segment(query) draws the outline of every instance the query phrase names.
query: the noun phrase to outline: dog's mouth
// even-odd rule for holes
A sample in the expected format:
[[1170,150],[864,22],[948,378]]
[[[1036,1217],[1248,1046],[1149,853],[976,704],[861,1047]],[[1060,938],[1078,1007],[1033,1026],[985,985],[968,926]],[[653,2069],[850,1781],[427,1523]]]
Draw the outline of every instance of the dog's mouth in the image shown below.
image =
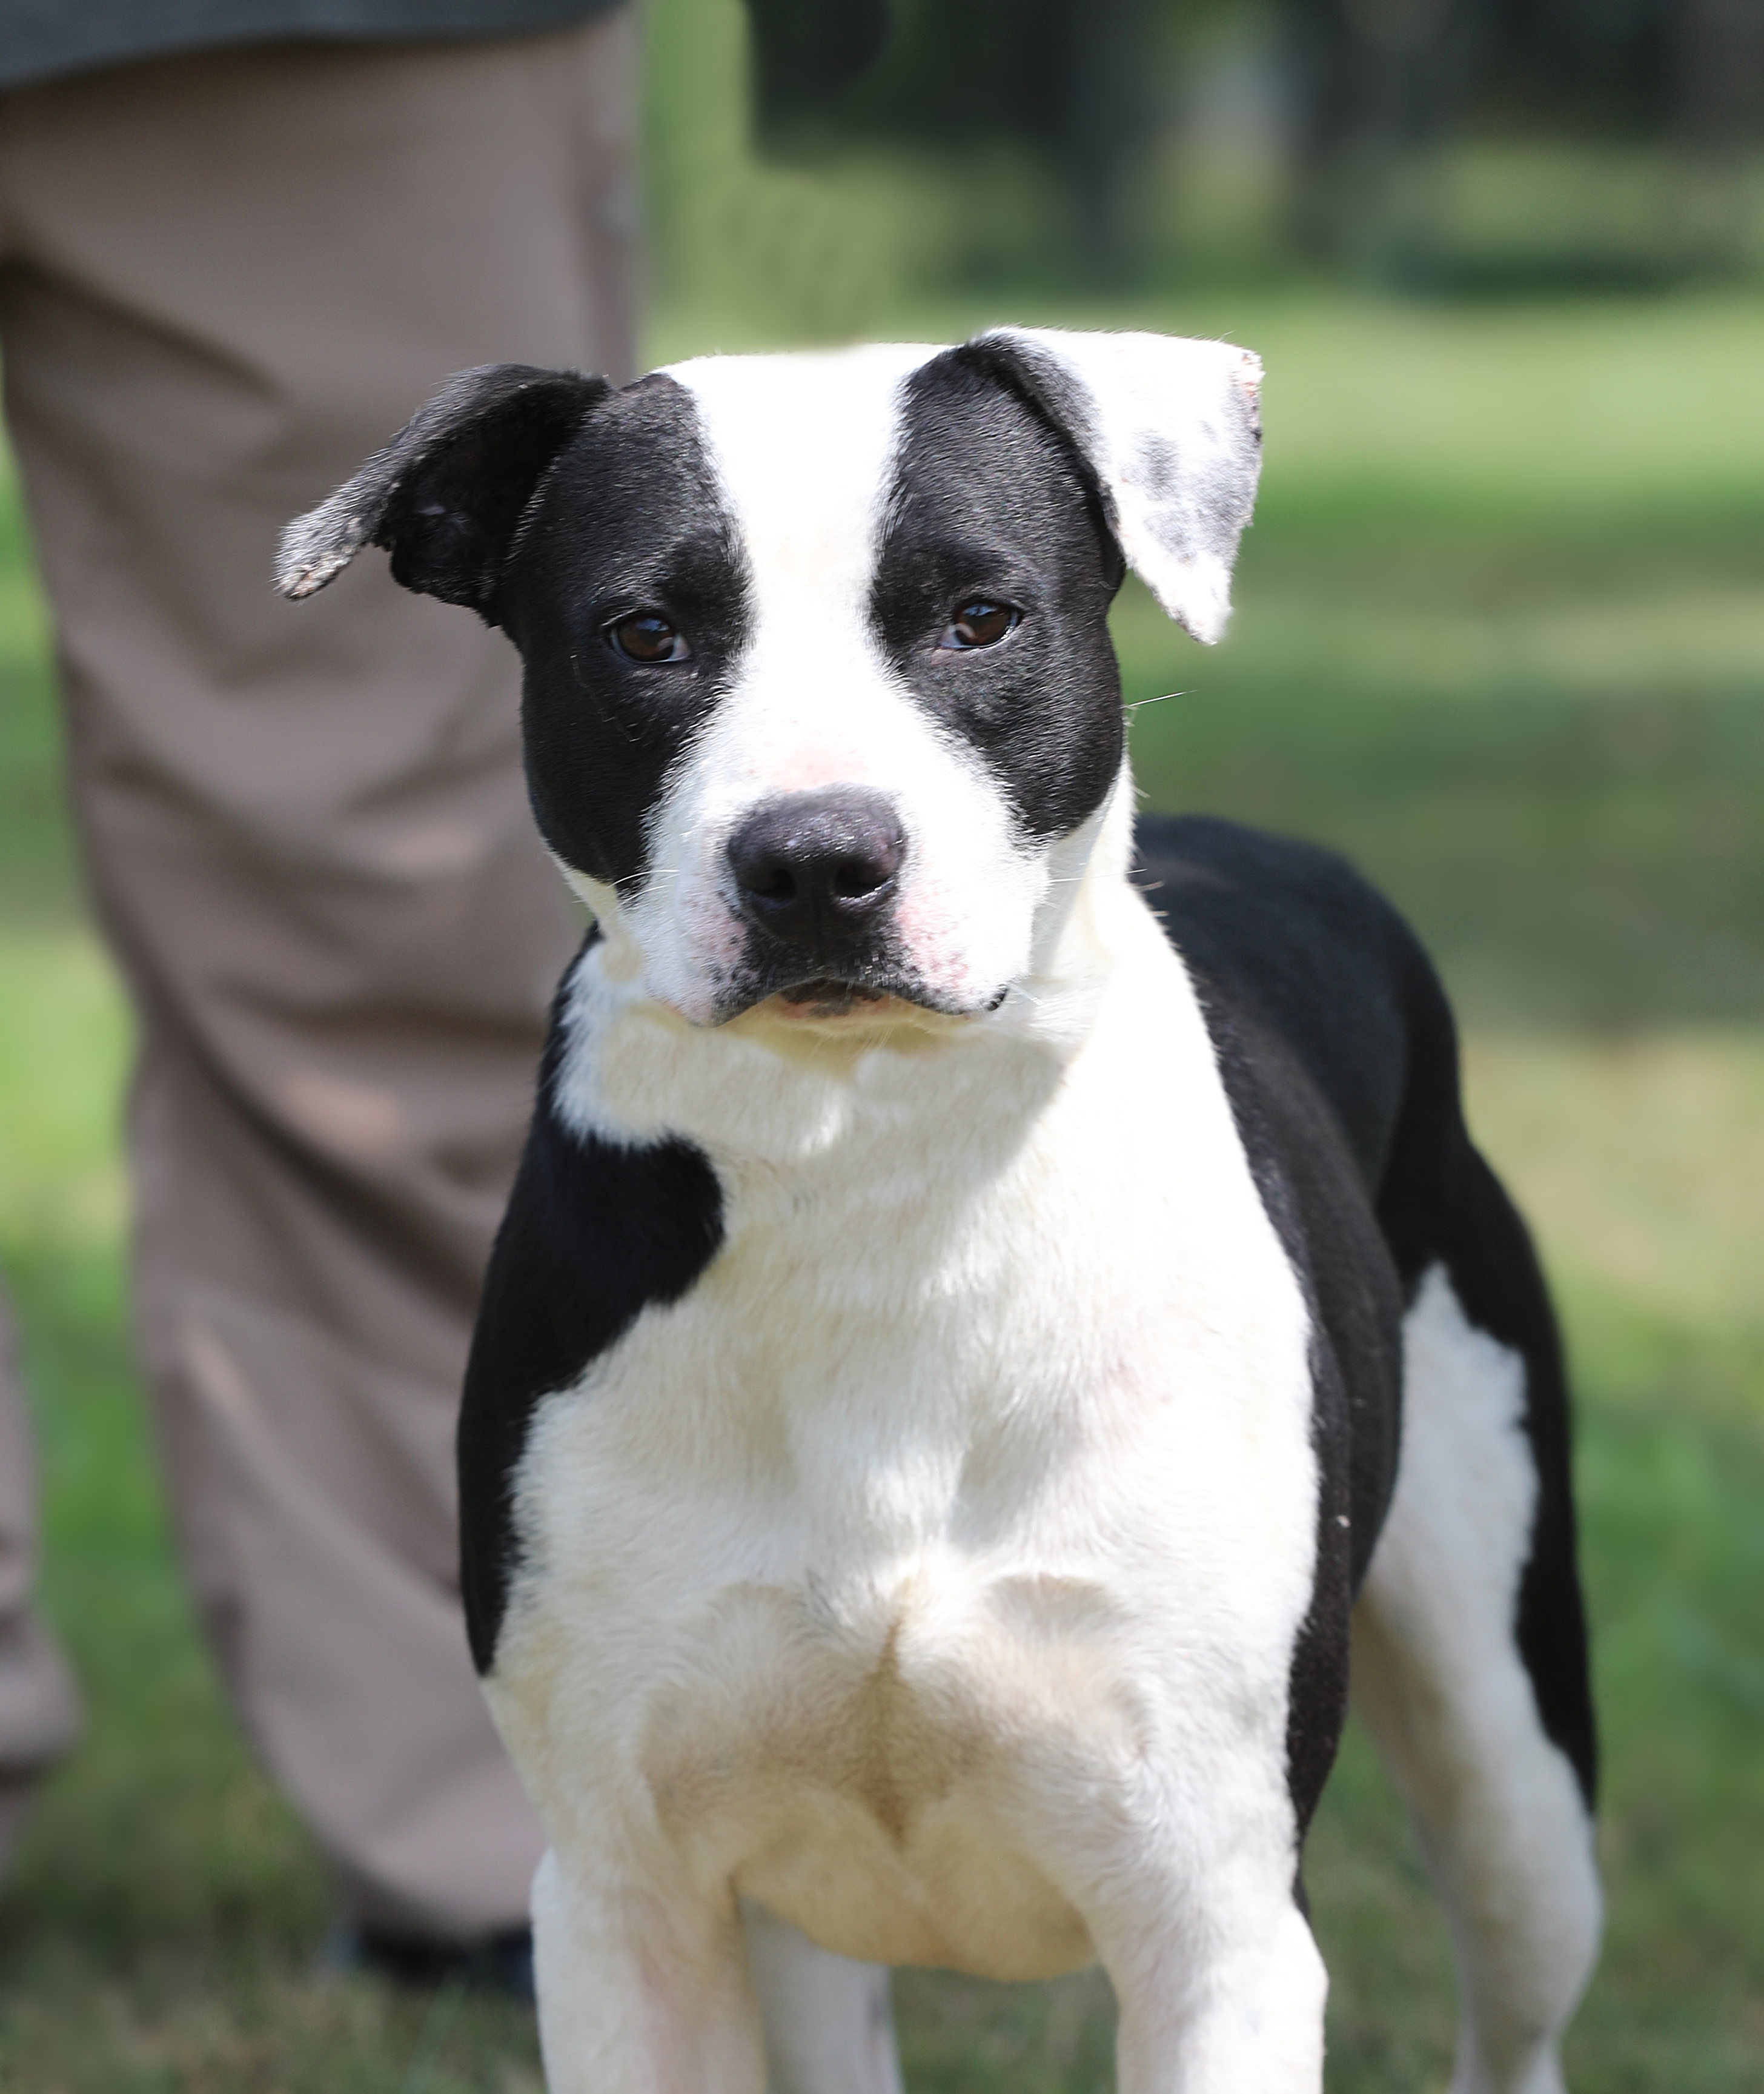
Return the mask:
[[725,1023],[758,1009],[786,1024],[873,1027],[922,1015],[962,1020],[997,1009],[1003,993],[975,1004],[928,981],[893,939],[854,944],[845,950],[792,950],[780,941],[755,933],[750,938],[741,962],[721,984],[714,1023]]
[[725,1004],[717,1022],[724,1023],[755,1010],[769,1010],[789,1023],[813,1025],[871,1024],[914,1017],[967,1021],[996,1012],[1008,996],[1008,985],[977,1005],[962,1004],[939,994],[909,976],[884,980],[856,980],[828,974],[771,987],[750,984]]
[[861,958],[847,971],[828,969],[825,956],[819,956],[819,970],[812,973],[780,966],[769,954],[728,984],[720,999],[716,1023],[725,1023],[762,1007],[791,1024],[880,1023],[916,1011],[945,1017],[968,1017],[977,1014],[929,987],[912,968],[888,956]]
[[793,1015],[825,1019],[843,1017],[862,1007],[874,1007],[900,998],[902,992],[830,975],[819,975],[776,991],[776,1001]]
[[875,1024],[907,1016],[912,1010],[943,1012],[946,1009],[909,970],[892,967],[865,967],[850,974],[824,972],[797,979],[751,983],[745,1001],[746,1008],[763,1007],[788,1023],[814,1025]]

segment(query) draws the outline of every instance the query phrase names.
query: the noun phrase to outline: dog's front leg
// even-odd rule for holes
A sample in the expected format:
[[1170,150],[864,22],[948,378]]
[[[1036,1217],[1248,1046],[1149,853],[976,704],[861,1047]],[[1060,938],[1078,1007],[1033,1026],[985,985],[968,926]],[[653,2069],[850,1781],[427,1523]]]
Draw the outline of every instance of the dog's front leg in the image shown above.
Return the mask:
[[1289,1895],[1273,1906],[1231,1915],[1215,1909],[1185,1915],[1180,1926],[1149,1928],[1133,1940],[1110,1943],[1103,1955],[1119,2005],[1118,2094],[1321,2094],[1326,1973],[1310,1930]]
[[1207,1781],[1128,1814],[1089,1858],[1091,1935],[1114,1989],[1119,2009],[1117,2094],[1321,2094],[1326,1971],[1309,1926],[1296,1901],[1289,1811],[1271,1768],[1265,1781],[1222,1762]]
[[541,2038],[549,2094],[765,2094],[766,2071],[760,2018],[748,1971],[745,1940],[732,1892],[712,1901],[684,1890],[672,1897],[608,1880],[602,1858],[585,1866],[554,1849],[545,1856],[533,1883],[532,1915]]

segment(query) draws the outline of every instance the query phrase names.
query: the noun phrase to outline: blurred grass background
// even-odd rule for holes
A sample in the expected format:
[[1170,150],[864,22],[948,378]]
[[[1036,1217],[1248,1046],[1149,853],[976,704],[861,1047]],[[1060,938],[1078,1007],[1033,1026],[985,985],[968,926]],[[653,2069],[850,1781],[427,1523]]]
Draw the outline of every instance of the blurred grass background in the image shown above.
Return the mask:
[[[825,171],[757,165],[747,151],[734,0],[660,0],[651,17],[651,192],[659,275],[648,354],[881,332],[949,340],[995,319],[1227,333],[1267,358],[1267,471],[1226,645],[1195,649],[1130,584],[1116,616],[1141,783],[1154,804],[1216,809],[1336,843],[1389,889],[1432,944],[1466,1023],[1472,1123],[1534,1219],[1566,1315],[1580,1400],[1579,1479],[1605,1743],[1608,1948],[1567,2053],[1576,2094],[1749,2094],[1764,2083],[1764,296],[1740,281],[1636,295],[1402,302],[1296,276],[1171,267],[1106,297],[1037,263],[1038,176],[1005,154],[963,168],[857,154]],[[23,1321],[44,1460],[47,1604],[78,1661],[92,1706],[89,1737],[45,1796],[0,1910],[0,2088],[36,2094],[337,2094],[537,2089],[531,2029],[515,2009],[313,1976],[328,1912],[323,1871],[229,1727],[176,1582],[127,1348],[116,1130],[128,1024],[83,911],[60,790],[50,645],[15,488],[0,484],[0,1255]],[[1453,2025],[1445,1939],[1397,1811],[1363,1743],[1351,1736],[1312,1840],[1307,1875],[1332,1979],[1328,2080],[1336,2094],[1444,2087]],[[898,1988],[915,2094],[1090,2094],[1110,2084],[1108,2000],[1095,1979],[1018,1992],[911,1974]],[[1532,178],[1540,214],[1579,209],[1565,163]],[[1512,153],[1458,170],[1488,219]],[[1226,166],[1214,186],[1237,209],[1254,184]]]

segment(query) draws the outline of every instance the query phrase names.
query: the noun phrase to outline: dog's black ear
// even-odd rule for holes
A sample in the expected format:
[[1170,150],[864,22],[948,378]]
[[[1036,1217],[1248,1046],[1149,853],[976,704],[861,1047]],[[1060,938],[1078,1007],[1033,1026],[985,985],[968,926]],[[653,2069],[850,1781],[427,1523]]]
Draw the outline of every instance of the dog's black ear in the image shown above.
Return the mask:
[[955,354],[988,369],[1024,394],[1073,444],[1087,467],[1122,553],[1170,615],[1197,639],[1210,644],[1221,636],[1230,610],[1229,584],[1240,537],[1251,513],[1260,469],[1259,358],[1232,344],[1145,334],[996,328],[974,337]]
[[474,608],[494,624],[502,569],[521,518],[545,473],[594,406],[614,389],[603,377],[502,363],[463,372],[453,377],[398,434],[319,507],[288,525],[281,538],[275,578],[280,593],[300,600],[324,587],[368,543],[389,550],[393,577],[409,589]]

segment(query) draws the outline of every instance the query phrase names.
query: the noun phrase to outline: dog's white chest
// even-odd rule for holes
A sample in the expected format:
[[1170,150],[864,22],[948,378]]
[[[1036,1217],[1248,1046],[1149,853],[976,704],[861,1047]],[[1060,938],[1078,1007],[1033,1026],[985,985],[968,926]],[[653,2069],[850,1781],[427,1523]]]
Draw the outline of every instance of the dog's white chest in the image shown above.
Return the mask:
[[1080,1781],[1129,1765],[1146,1741],[1123,1683],[1131,1669],[1110,1596],[1090,1579],[991,1566],[945,1550],[923,1549],[906,1566],[832,1589],[819,1580],[726,1587],[706,1610],[693,1653],[694,1667],[723,1653],[721,1691],[711,1699],[696,1685],[657,1697],[641,1755],[660,1826],[703,1866],[836,1949],[871,1960],[954,1964],[1002,1976],[1043,1975],[1088,1960],[1091,1946],[1036,1841],[1013,1818],[1045,1810],[1063,1761],[1076,1802]]
[[[1236,1757],[1283,1753],[1285,1667],[1308,1596],[1314,1525],[1305,1308],[1253,1188],[1192,1006],[1196,1068],[1153,1086],[1119,1062],[1142,1032],[1171,1056],[1171,1013],[1108,1029],[1015,1145],[991,1148],[966,1098],[941,1127],[909,1117],[854,1158],[848,1148],[734,1174],[726,1248],[682,1302],[646,1314],[578,1389],[541,1405],[519,1475],[524,1565],[492,1689],[552,1823],[611,1813],[584,1839],[640,1843],[653,1868],[752,1895],[832,1948],[880,1961],[949,1962],[1007,1977],[1044,1975],[1092,1953],[1073,1896],[1095,1824],[1206,1809]],[[1123,1083],[1145,1109],[1127,1126],[1116,1105]]]

